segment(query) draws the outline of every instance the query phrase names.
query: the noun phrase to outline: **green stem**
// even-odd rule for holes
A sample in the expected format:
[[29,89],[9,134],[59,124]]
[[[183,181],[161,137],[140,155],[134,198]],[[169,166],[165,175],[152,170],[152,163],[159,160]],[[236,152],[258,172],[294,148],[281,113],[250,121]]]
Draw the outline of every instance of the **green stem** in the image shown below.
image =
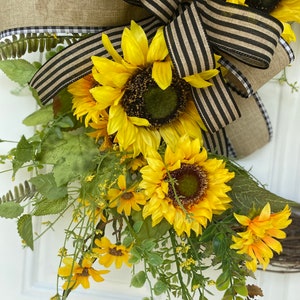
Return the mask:
[[179,262],[179,258],[176,251],[176,245],[175,232],[171,230],[169,230],[169,234],[172,245],[174,257],[175,257],[175,261],[177,272],[178,277],[180,284],[182,292],[182,299],[185,300],[192,300],[192,298],[191,298],[188,290],[187,289],[182,276]]

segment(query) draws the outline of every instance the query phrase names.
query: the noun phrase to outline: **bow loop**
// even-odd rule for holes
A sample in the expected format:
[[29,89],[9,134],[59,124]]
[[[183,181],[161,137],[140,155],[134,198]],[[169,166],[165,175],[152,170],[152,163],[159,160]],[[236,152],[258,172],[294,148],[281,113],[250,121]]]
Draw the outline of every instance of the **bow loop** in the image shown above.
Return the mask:
[[228,3],[218,0],[211,1],[207,0],[196,0],[197,5],[201,10],[201,17],[211,44],[216,50],[220,50],[252,66],[259,68],[268,68],[283,29],[281,22],[271,16],[251,8]]

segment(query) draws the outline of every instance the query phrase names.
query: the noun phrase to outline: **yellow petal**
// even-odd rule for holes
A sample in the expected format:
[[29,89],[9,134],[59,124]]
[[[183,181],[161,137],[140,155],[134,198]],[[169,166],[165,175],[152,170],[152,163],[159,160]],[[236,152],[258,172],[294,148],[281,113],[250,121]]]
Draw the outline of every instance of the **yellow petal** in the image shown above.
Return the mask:
[[165,62],[154,62],[153,64],[152,73],[152,77],[159,87],[163,90],[164,90],[170,86],[172,79],[172,69],[170,60]]
[[281,35],[284,40],[288,43],[295,42],[296,40],[296,36],[292,28],[291,29],[291,25],[285,22],[282,22],[284,27],[283,31]]
[[209,82],[205,80],[207,80],[217,75],[220,72],[216,69],[211,69],[213,70],[209,70],[199,73],[184,77],[182,78],[192,86],[198,88],[203,88],[213,85]]
[[271,208],[270,203],[267,203],[262,210],[258,219],[260,221],[264,221],[269,219],[270,217],[271,212]]
[[146,35],[144,31],[141,26],[140,26],[136,23],[133,21],[131,21],[131,24],[130,29],[132,33],[140,47],[143,53],[145,58],[147,57],[148,47],[148,40]]
[[234,216],[239,223],[244,226],[248,226],[251,221],[248,217],[243,215],[239,215],[235,213],[234,212]]
[[109,54],[111,55],[115,62],[121,63],[122,59],[122,58],[115,49],[109,39],[107,35],[103,33],[102,36],[102,41],[103,45]]
[[148,63],[152,63],[155,61],[162,61],[166,58],[168,54],[168,50],[164,37],[163,33],[163,29],[162,27],[157,30],[156,34],[153,39],[149,47],[149,49],[147,57],[147,61]]
[[120,89],[111,87],[109,86],[98,86],[94,88],[90,90],[90,91],[94,98],[97,102],[97,109],[99,110],[103,110],[112,105],[116,102],[118,102],[123,95],[123,93]]
[[123,51],[123,54],[125,61],[136,66],[144,66],[146,62],[143,50],[136,39],[132,32],[127,28],[125,28],[122,35],[121,47]]
[[147,127],[151,125],[148,120],[144,118],[134,117],[129,117],[129,119],[134,125],[139,126],[145,126]]

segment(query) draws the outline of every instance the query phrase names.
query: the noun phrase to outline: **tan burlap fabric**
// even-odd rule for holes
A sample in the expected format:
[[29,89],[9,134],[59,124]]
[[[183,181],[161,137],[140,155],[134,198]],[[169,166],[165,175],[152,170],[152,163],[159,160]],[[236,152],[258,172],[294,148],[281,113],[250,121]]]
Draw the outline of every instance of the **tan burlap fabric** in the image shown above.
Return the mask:
[[0,31],[6,30],[19,27],[38,26],[113,26],[126,24],[133,19],[137,21],[148,16],[148,13],[142,8],[128,4],[122,0],[82,0],[78,1],[60,0],[0,0]]

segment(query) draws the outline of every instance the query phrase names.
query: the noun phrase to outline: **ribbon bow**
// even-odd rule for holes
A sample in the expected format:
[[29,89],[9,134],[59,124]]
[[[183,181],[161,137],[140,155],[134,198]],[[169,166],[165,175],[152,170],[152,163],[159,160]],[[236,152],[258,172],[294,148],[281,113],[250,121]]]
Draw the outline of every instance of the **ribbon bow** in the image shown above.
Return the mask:
[[[221,64],[227,68],[228,72],[226,76],[219,75],[211,79],[212,86],[202,89],[192,88],[192,93],[198,111],[208,130],[204,135],[206,146],[212,151],[227,155],[244,156],[265,144],[270,138],[271,132],[270,121],[256,92],[258,88],[290,63],[293,58],[292,50],[280,37],[282,29],[281,23],[272,17],[253,9],[230,4],[220,0],[199,0],[183,2],[176,0],[143,0],[139,1],[128,1],[140,4],[154,15],[139,22],[150,39],[160,25],[164,25],[164,32],[165,38],[173,64],[181,77],[190,75],[215,68],[214,52],[222,55]],[[101,41],[101,31],[66,48],[46,63],[34,76],[29,85],[36,90],[42,102],[46,103],[60,90],[70,83],[91,72],[92,64],[90,59],[91,55],[104,56],[108,55]],[[115,48],[121,51],[120,43],[123,26],[105,30],[105,32],[114,43]],[[240,95],[250,98],[245,101]],[[256,77],[264,79],[258,82]]]

